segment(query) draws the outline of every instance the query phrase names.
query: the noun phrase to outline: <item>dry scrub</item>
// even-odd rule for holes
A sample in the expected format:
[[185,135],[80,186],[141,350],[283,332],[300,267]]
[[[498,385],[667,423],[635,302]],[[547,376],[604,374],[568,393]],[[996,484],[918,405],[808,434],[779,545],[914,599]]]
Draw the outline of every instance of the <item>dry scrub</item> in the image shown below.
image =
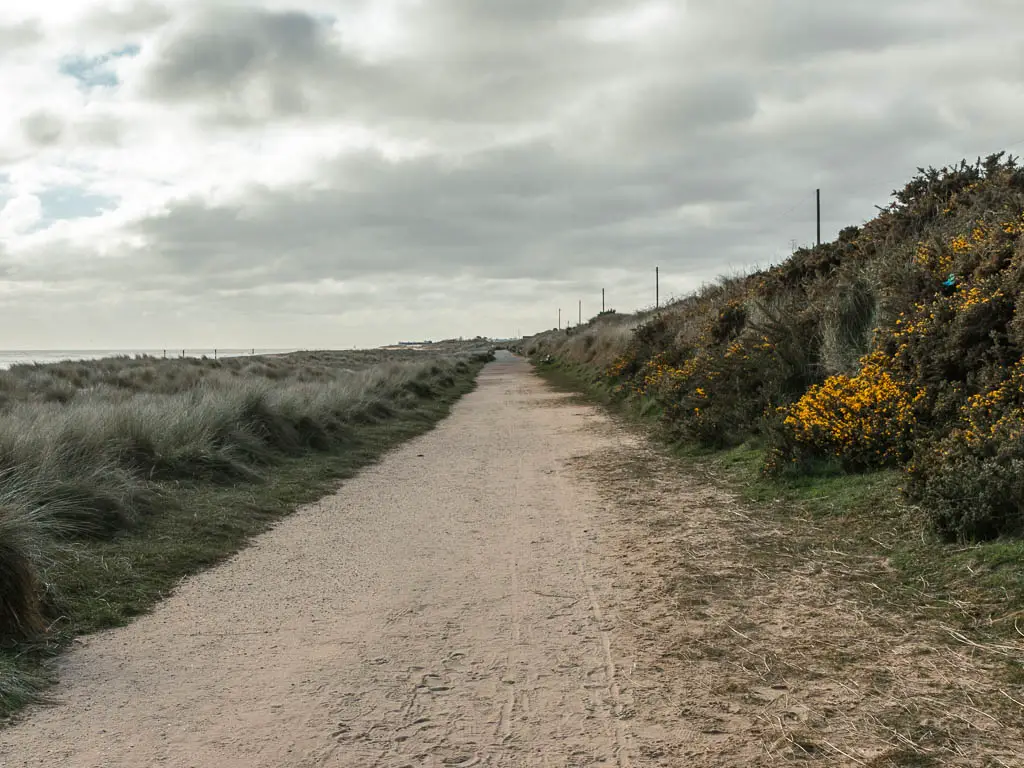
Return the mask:
[[982,540],[1024,533],[1021,473],[1024,466],[1024,303],[1024,171],[1015,158],[997,154],[976,163],[920,171],[871,222],[843,229],[835,241],[799,251],[780,264],[742,276],[728,278],[658,310],[624,318],[612,313],[570,330],[548,332],[524,341],[523,350],[535,358],[585,366],[606,382],[617,399],[639,398],[647,410],[657,411],[672,437],[716,449],[755,440],[766,445],[764,470],[775,475],[811,476],[828,464],[854,473],[897,466],[908,470],[907,497],[925,507],[932,528],[951,541]]

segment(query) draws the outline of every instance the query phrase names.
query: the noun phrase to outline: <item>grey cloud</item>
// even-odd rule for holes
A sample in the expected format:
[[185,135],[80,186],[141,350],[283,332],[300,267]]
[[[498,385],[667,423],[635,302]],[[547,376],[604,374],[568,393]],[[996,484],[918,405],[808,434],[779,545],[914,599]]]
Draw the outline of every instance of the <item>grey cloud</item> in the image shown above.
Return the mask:
[[6,54],[22,48],[30,47],[43,40],[44,36],[40,23],[36,20],[28,20],[12,25],[0,25],[0,59]]
[[839,5],[801,0],[740,0],[687,2],[672,43],[654,51],[595,43],[583,37],[580,23],[606,14],[634,10],[637,5],[624,0],[481,3],[468,0],[439,0],[412,6],[401,19],[410,37],[409,49],[396,58],[369,63],[341,47],[324,18],[305,12],[273,12],[252,8],[204,13],[172,32],[143,76],[142,91],[153,99],[192,105],[208,120],[241,126],[301,115],[308,119],[353,121],[411,136],[457,137],[460,128],[552,123],[571,106],[592,99],[598,112],[583,119],[602,124],[628,144],[648,144],[658,150],[702,131],[752,119],[761,93],[797,98],[817,92],[824,77],[805,65],[844,53],[881,55],[894,46],[949,39],[958,29],[939,12],[926,14],[877,0]]
[[[751,180],[740,164],[709,160],[698,151],[677,155],[665,167],[626,162],[601,166],[567,160],[544,143],[485,152],[457,168],[435,157],[392,163],[371,155],[354,156],[322,170],[321,180],[329,189],[319,192],[254,190],[246,201],[235,206],[209,207],[197,200],[177,204],[162,215],[140,222],[137,231],[147,239],[146,254],[151,272],[187,275],[200,284],[229,280],[232,285],[275,278],[344,279],[386,272],[413,274],[472,274],[497,277],[555,278],[562,272],[616,266],[628,255],[658,254],[671,260],[681,247],[663,232],[646,230],[636,222],[669,212],[688,202],[742,199]],[[716,250],[707,248],[700,259],[714,259]],[[707,233],[707,245],[717,233]]]
[[243,9],[202,14],[165,40],[153,64],[144,74],[143,93],[156,100],[191,103],[213,117],[234,124],[302,114],[312,117],[342,117],[374,124],[418,124],[419,120],[443,123],[538,120],[560,104],[576,83],[615,72],[617,65],[581,39],[571,26],[545,23],[573,17],[585,8],[624,6],[619,3],[560,3],[490,4],[485,11],[471,4],[451,2],[425,4],[405,21],[416,32],[410,55],[370,65],[340,46],[326,20],[312,14]]
[[853,53],[879,53],[894,47],[911,45],[930,40],[952,38],[960,29],[954,17],[932,4],[901,4],[880,0],[862,0],[856,3],[824,3],[817,0],[700,0],[687,4],[687,42],[697,49],[727,56],[734,62],[753,63],[758,66],[798,65],[817,59]]
[[303,111],[303,100],[300,95],[308,76],[330,74],[338,78],[353,73],[359,68],[353,60],[346,60],[330,38],[330,29],[324,22],[301,12],[271,12],[238,9],[204,14],[180,31],[163,47],[156,62],[147,73],[146,91],[151,97],[171,101],[210,99],[229,103],[238,96],[239,90],[256,83],[266,86],[272,94],[274,111],[281,114]]
[[107,147],[120,145],[123,136],[124,124],[120,119],[112,115],[100,113],[80,118],[70,122],[63,116],[45,109],[29,113],[20,120],[21,133],[32,148],[42,148],[60,145],[71,146],[80,146]]
[[[591,41],[583,33],[583,21],[637,8],[625,0],[433,0],[409,5],[404,18],[407,45],[393,57],[367,61],[345,48],[328,21],[300,3],[288,14],[241,6],[182,17],[141,54],[139,80],[124,83],[126,93],[198,118],[198,131],[214,127],[219,138],[262,132],[270,121],[366,126],[392,138],[422,141],[434,154],[395,163],[369,152],[322,163],[308,188],[252,188],[233,205],[216,205],[200,198],[178,202],[129,228],[145,242],[115,258],[93,259],[86,249],[57,244],[45,260],[23,260],[15,280],[86,281],[142,290],[165,306],[193,305],[196,318],[279,313],[276,317],[365,314],[374,306],[411,307],[423,318],[443,316],[435,305],[449,283],[451,311],[484,316],[515,311],[500,302],[501,285],[532,286],[513,303],[554,303],[562,294],[583,295],[609,274],[624,274],[606,285],[620,310],[645,300],[655,263],[678,290],[732,269],[769,262],[814,235],[814,188],[823,188],[824,237],[868,218],[921,165],[940,165],[1002,148],[987,142],[1016,140],[1024,109],[1011,96],[1021,81],[1022,49],[1010,21],[1024,5],[1013,0],[830,3],[805,0],[695,0],[682,4],[678,27],[665,26],[654,39]],[[362,286],[352,295],[315,295],[310,286],[328,278]],[[116,123],[88,128],[76,122],[65,134],[117,141]],[[37,144],[47,136],[45,121],[35,131]],[[992,25],[997,11],[1008,23]]]
[[482,3],[471,0],[437,0],[410,7],[404,22],[412,37],[413,52],[437,62],[452,64],[460,62],[499,67],[515,62],[528,68],[534,63],[527,56],[534,53],[547,61],[556,60],[560,66],[572,69],[575,63],[572,59],[582,53],[581,23],[612,12],[633,10],[637,5],[627,0],[524,0],[512,3]]
[[705,131],[719,131],[729,124],[747,123],[755,114],[759,103],[754,81],[737,73],[704,73],[691,79],[673,78],[638,87],[623,107],[621,121],[616,130],[630,142],[646,148],[661,151],[696,137]]
[[113,116],[100,114],[81,121],[75,125],[76,136],[83,144],[99,146],[117,146],[121,144],[125,126],[122,121]]
[[83,24],[93,34],[117,36],[115,37],[132,36],[158,28],[172,19],[172,13],[166,5],[154,2],[140,1],[122,9],[103,7],[91,11]]
[[61,116],[46,110],[38,110],[22,118],[20,123],[23,134],[30,143],[42,147],[50,146],[58,143],[64,134],[66,126],[65,120]]

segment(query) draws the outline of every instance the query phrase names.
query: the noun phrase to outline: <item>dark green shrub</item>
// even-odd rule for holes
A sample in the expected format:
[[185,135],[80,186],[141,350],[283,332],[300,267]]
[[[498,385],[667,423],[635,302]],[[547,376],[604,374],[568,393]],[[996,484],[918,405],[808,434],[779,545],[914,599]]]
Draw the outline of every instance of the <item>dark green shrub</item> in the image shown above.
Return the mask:
[[954,435],[937,442],[930,450],[921,452],[908,469],[909,480],[905,490],[908,496],[923,507],[936,530],[947,539],[968,540],[987,540],[1003,535],[1019,535],[1024,532],[1024,441],[1019,430],[1023,426],[1018,419],[1017,430],[1002,433],[982,447],[965,442],[960,435]]

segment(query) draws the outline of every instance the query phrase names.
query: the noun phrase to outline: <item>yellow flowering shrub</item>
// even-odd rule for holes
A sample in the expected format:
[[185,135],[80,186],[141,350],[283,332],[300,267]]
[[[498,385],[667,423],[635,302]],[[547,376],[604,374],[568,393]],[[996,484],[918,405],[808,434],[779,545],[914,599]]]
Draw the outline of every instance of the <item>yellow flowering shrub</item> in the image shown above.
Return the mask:
[[1024,233],[1024,215],[1001,222],[1000,227],[1004,234],[1014,237],[1017,237]]
[[914,263],[937,279],[945,279],[952,269],[953,265],[953,254],[947,251],[939,251],[928,245],[919,243],[914,256]]
[[915,424],[914,405],[924,396],[922,391],[915,392],[888,368],[884,355],[874,352],[862,358],[860,370],[854,375],[841,374],[830,377],[822,384],[813,386],[794,404],[781,410],[783,417],[783,432],[790,444],[791,461],[799,455],[835,456],[848,468],[859,469],[889,465],[904,460],[908,454]]
[[632,355],[628,353],[622,355],[615,359],[609,368],[607,369],[606,374],[609,378],[616,378],[624,375],[629,367],[634,363],[634,359]]
[[663,352],[656,355],[647,361],[642,368],[637,388],[638,394],[653,395],[677,388],[692,374],[693,365],[689,362],[680,368],[670,365],[667,361],[667,354]]
[[918,450],[908,468],[907,495],[926,508],[933,523],[939,531],[951,539],[974,540],[1024,532],[1024,359],[1009,369],[1007,378],[996,386],[969,397],[960,409],[956,426],[946,434]]
[[996,436],[1020,436],[1022,405],[1024,398],[1024,358],[1009,371],[1009,376],[996,387],[968,397],[966,403],[960,410],[958,424],[950,431],[950,437],[960,441],[967,447],[980,448]]

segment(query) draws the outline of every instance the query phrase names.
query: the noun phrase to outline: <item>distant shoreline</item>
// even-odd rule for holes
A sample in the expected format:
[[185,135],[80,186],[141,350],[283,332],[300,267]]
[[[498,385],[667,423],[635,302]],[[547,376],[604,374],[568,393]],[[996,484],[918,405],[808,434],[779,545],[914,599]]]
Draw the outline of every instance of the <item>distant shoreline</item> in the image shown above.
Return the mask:
[[118,357],[147,357],[159,359],[186,359],[279,356],[308,352],[351,351],[374,351],[407,352],[428,351],[443,352],[451,349],[453,345],[458,348],[475,343],[486,344],[493,343],[486,339],[475,339],[466,341],[446,340],[421,344],[401,343],[370,347],[337,348],[333,350],[326,348],[258,348],[130,349],[102,349],[0,350],[0,371],[7,370],[16,365],[46,365],[65,362],[93,361]]
[[186,349],[111,349],[73,350],[67,349],[45,350],[0,350],[0,370],[5,370],[15,365],[48,364],[71,361],[99,360],[114,357],[148,357],[174,359],[186,358],[197,359],[204,357],[214,358],[289,354],[300,350],[292,349],[226,348]]

